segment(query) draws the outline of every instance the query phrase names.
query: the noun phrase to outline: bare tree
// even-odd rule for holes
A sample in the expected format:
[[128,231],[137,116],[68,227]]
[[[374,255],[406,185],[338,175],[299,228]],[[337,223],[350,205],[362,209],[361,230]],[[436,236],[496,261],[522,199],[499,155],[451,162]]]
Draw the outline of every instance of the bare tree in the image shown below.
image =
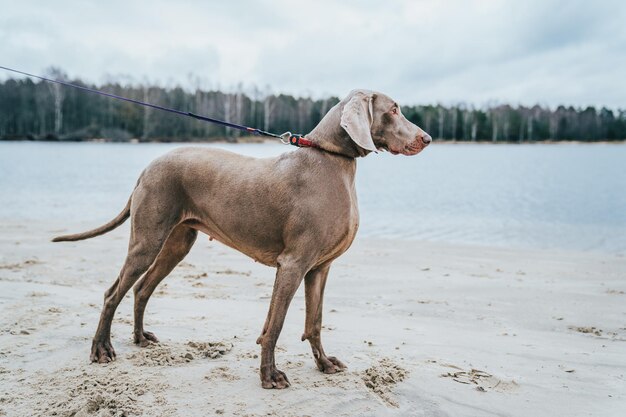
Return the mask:
[[452,108],[453,115],[452,122],[452,140],[456,140],[457,136],[456,137],[457,132],[458,116],[458,109],[456,108]]
[[255,84],[252,88],[251,94],[251,120],[252,126],[256,127],[257,125],[257,104],[259,101],[261,96],[261,92]]
[[[235,115],[237,124],[242,124],[243,114],[243,87],[240,82],[237,87],[237,91],[235,97]],[[241,131],[237,130],[234,133],[236,137],[240,136]]]
[[527,123],[527,117],[525,117],[528,112],[526,108],[521,107],[519,110],[519,114],[520,120],[518,135],[518,142],[522,142],[524,138],[525,126],[526,121]]
[[498,112],[496,109],[492,109],[488,112],[491,116],[492,132],[492,142],[497,142],[498,140],[498,129],[499,117]]
[[36,106],[38,134],[43,136],[47,131],[47,127],[46,118],[47,114],[50,104],[51,98],[49,89],[45,87],[43,83],[37,85],[35,96],[35,102]]
[[477,138],[477,135],[478,121],[476,116],[473,112],[472,116],[471,131],[471,141],[473,141],[475,142]]
[[439,105],[438,108],[438,129],[439,127],[438,135],[438,139],[443,139],[443,135],[444,121],[445,112],[443,106]]
[[[225,122],[231,122],[231,110],[232,112],[231,94],[227,93],[226,92],[223,96],[224,118]],[[230,133],[229,129],[225,127],[225,136],[228,137]]]
[[509,140],[509,130],[510,124],[508,119],[509,118],[505,116],[505,119],[503,125],[503,137],[505,141]]
[[424,126],[426,130],[426,132],[431,132],[431,126],[432,116],[431,112],[426,112]]
[[[141,139],[146,141],[149,137],[150,131],[150,119],[152,112],[152,108],[148,107],[143,107],[142,131],[142,135]],[[148,80],[144,80],[145,81],[141,86],[143,94],[143,101],[150,103],[152,102],[150,95],[150,88]]]
[[313,103],[310,98],[302,99],[298,100],[298,129],[300,133],[307,133],[304,131],[308,130],[309,121],[311,120],[311,112],[313,107]]
[[471,120],[471,115],[467,107],[463,102],[459,106],[459,110],[461,111],[462,115],[462,139],[465,140],[468,138],[469,134],[469,127]]
[[[63,117],[62,106],[65,95],[65,91],[63,90],[61,85],[54,83],[49,83],[48,85],[52,93],[54,105],[54,134],[59,135],[61,131],[63,122]],[[51,67],[46,70],[46,75],[50,78],[62,81],[67,81],[67,75],[61,70],[55,67]]]
[[268,86],[266,90],[267,91],[265,96],[264,103],[264,130],[268,132],[270,128],[271,118],[272,114],[275,108],[276,102],[276,98],[271,94]]
[[558,110],[559,112],[558,108],[556,111],[550,113],[549,118],[549,135],[551,140],[556,140],[557,136],[558,124],[559,117]]

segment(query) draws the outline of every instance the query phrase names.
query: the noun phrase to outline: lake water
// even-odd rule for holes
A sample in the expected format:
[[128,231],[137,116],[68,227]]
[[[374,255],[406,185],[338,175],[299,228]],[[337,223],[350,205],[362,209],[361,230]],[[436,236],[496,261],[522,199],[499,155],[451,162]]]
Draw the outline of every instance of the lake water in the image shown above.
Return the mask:
[[[358,161],[357,184],[361,216],[360,236],[426,240],[515,247],[590,250],[613,252],[626,252],[626,144],[499,145],[477,144],[433,144],[417,157],[393,156],[389,154],[372,155]],[[0,221],[40,221],[63,228],[70,222],[87,222],[96,227],[114,217],[123,207],[141,171],[152,159],[181,144],[40,143],[24,142],[0,142]],[[219,144],[214,146],[249,155],[268,156],[295,150],[278,144]]]

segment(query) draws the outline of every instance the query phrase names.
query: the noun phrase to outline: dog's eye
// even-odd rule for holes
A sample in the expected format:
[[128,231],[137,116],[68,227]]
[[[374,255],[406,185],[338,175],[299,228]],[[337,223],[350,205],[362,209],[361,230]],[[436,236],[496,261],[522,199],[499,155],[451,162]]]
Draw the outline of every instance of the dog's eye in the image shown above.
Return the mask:
[[395,115],[398,114],[398,108],[394,107],[393,109],[392,107],[391,113]]

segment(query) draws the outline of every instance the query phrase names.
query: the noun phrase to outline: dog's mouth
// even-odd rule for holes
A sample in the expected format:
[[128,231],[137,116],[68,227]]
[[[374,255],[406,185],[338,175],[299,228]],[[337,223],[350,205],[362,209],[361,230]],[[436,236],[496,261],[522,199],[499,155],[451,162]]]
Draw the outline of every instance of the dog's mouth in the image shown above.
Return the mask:
[[379,150],[389,152],[394,155],[397,155],[401,152],[399,152],[394,149],[390,147],[386,144],[385,144],[378,147]]
[[396,149],[385,144],[378,147],[378,149],[389,152],[393,155],[397,155],[401,154],[407,156],[413,156],[421,152],[427,145],[417,141],[404,145],[406,146],[400,150]]

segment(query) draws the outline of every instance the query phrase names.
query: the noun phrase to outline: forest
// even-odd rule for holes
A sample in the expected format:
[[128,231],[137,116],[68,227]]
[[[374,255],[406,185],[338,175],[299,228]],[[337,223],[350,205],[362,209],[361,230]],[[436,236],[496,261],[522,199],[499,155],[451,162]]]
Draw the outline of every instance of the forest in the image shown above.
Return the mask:
[[[30,79],[8,79],[0,84],[0,140],[80,141],[97,139],[115,141],[210,141],[223,140],[233,142],[244,139],[242,132],[212,124],[42,81],[35,82]],[[414,105],[405,102],[401,109],[406,117],[439,140],[509,142],[559,141],[613,141],[626,139],[626,109],[559,107],[553,109],[537,105],[530,107],[501,104],[481,108],[463,104],[448,106],[438,105]],[[88,85],[77,79],[69,79],[57,68],[48,71],[50,77],[130,98],[278,133],[288,131],[307,134],[339,99],[335,97],[315,100],[310,98],[271,93],[254,88],[231,91],[205,91],[199,88],[192,91],[179,87],[168,88],[152,85],[123,85],[118,82],[110,82],[103,85]]]

